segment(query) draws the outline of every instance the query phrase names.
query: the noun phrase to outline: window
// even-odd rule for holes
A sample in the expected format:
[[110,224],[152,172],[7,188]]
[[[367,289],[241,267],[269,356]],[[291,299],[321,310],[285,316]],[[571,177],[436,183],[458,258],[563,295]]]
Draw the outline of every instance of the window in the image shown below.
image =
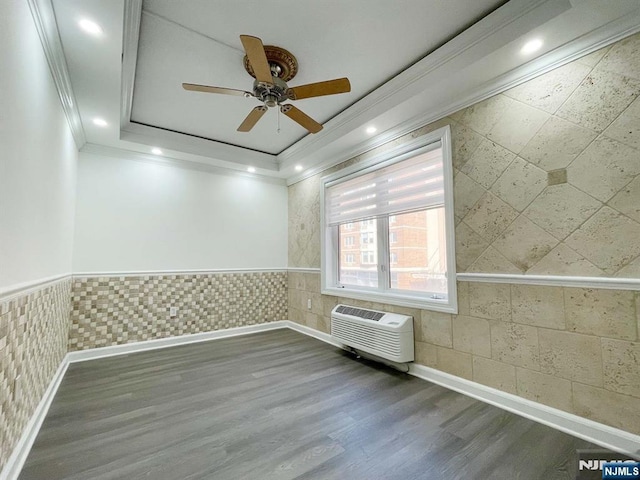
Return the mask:
[[347,246],[353,246],[354,244],[354,237],[352,236],[348,236],[344,237],[344,245]]
[[[452,174],[449,126],[445,127],[379,155],[365,165],[355,165],[324,178],[322,182],[322,291],[326,294],[457,313],[455,274]],[[360,245],[352,245],[354,231],[348,234],[359,223]],[[339,255],[339,245],[350,245],[349,254]]]
[[375,256],[373,251],[366,251],[361,253],[361,263],[366,264],[371,264],[375,263]]
[[374,236],[373,232],[363,232],[365,233],[361,233],[361,244],[365,245],[368,244],[373,244],[374,242]]

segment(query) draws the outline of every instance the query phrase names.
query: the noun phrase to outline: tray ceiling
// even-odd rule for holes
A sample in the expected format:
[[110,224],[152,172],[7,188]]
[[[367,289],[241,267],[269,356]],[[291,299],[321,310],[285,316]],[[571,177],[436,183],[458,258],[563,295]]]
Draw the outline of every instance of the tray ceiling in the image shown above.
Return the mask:
[[350,78],[352,89],[350,93],[296,101],[295,105],[320,123],[324,123],[379,86],[505,2],[501,0],[450,0],[446,2],[405,1],[400,9],[394,1],[351,0],[347,2],[283,0],[259,3],[198,0],[186,3],[167,0],[145,0],[143,4],[131,118],[134,122],[273,154],[277,154],[306,135],[306,131],[272,107],[250,133],[240,133],[235,130],[252,108],[260,104],[259,100],[184,91],[181,87],[182,82],[221,86],[251,91],[253,80],[243,68],[244,52],[238,35],[248,34],[260,37],[265,44],[279,46],[293,52],[299,63],[298,75],[288,83],[292,86],[343,77]]

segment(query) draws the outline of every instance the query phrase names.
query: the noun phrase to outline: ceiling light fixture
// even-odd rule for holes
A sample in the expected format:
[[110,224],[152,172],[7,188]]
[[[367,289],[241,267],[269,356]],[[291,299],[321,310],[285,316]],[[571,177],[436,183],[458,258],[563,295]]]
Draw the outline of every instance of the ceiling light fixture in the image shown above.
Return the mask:
[[96,23],[90,20],[86,19],[81,19],[78,24],[84,31],[92,35],[97,36],[101,35],[103,32],[102,28]]
[[520,49],[521,54],[527,55],[533,53],[537,51],[542,47],[543,43],[544,42],[540,39],[533,39],[524,44],[524,46]]
[[155,147],[156,148],[152,148],[151,152],[156,155],[162,155],[163,151],[159,148]]
[[300,165],[296,165],[295,168],[295,170],[299,172],[303,170],[303,167]]
[[253,167],[248,167],[247,170],[250,173],[255,173],[256,169]]
[[104,119],[100,118],[95,118],[94,117],[93,122],[96,126],[102,127],[106,127],[108,124]]
[[367,128],[366,131],[367,134],[372,134],[376,132],[377,130],[377,128],[373,126],[371,126]]

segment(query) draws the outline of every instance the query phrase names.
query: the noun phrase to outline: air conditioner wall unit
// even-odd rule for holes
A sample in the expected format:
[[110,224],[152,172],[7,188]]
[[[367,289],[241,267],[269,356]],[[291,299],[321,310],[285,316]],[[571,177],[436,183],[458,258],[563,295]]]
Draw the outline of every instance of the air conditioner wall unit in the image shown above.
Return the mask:
[[331,320],[331,335],[339,342],[354,349],[398,363],[414,362],[414,349],[413,318],[410,316],[353,307],[341,304],[332,309]]

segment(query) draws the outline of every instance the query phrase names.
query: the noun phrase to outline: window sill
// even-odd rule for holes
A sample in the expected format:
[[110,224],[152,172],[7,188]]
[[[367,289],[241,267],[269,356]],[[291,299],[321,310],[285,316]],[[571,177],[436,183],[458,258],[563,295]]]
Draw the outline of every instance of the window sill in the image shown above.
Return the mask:
[[326,287],[321,290],[321,294],[345,298],[368,301],[393,305],[447,313],[458,314],[457,301],[455,297],[448,302],[440,302],[417,296],[400,295],[393,293],[374,292],[333,287]]

